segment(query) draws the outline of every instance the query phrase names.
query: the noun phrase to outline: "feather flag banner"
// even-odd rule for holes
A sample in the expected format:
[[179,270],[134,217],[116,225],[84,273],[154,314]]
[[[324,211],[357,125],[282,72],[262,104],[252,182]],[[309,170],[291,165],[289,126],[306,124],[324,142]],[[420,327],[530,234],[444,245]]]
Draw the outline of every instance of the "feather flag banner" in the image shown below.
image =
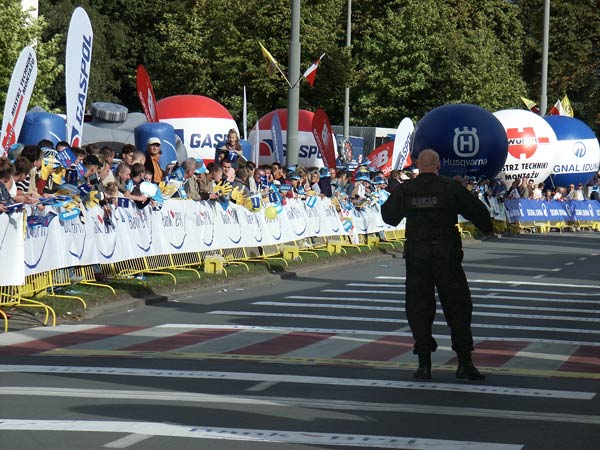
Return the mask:
[[304,72],[303,76],[308,82],[311,87],[315,86],[314,85],[317,70],[321,61],[325,55],[325,52]]

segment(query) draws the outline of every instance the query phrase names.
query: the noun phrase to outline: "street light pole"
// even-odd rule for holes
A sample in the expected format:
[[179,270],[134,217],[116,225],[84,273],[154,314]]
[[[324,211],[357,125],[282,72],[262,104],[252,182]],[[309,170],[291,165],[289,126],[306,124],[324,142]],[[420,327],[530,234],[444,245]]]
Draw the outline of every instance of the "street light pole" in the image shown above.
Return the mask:
[[287,166],[297,165],[299,153],[299,135],[298,131],[299,111],[300,83],[295,81],[300,79],[300,27],[301,5],[300,0],[292,0],[291,3],[292,8],[291,21],[290,42],[288,64],[288,78],[293,85],[288,89],[288,106],[287,136],[286,143],[287,147],[286,160]]
[[[348,140],[349,136],[349,124],[350,108],[349,104],[350,100],[350,88],[347,86],[345,89],[345,98],[344,115],[343,132],[344,136],[344,140]],[[347,9],[346,39],[346,46],[349,50],[351,46],[351,18],[352,0],[348,0]]]
[[544,9],[543,41],[542,64],[541,96],[540,103],[540,116],[545,116],[547,109],[547,91],[548,69],[548,58],[549,36],[549,28],[550,6],[550,0],[545,0]]

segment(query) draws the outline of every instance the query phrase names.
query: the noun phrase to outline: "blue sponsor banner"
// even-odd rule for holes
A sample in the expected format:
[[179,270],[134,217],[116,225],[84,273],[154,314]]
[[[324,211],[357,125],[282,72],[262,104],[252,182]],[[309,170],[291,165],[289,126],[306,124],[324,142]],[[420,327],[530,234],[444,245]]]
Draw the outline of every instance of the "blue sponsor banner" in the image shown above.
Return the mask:
[[600,221],[600,201],[594,200],[586,200],[584,201],[571,201],[567,202],[568,206],[574,218],[579,221]]
[[510,223],[534,221],[543,222],[578,221],[592,220],[593,221],[600,221],[600,202],[595,200],[577,201],[548,201],[517,199],[505,199],[504,202]]

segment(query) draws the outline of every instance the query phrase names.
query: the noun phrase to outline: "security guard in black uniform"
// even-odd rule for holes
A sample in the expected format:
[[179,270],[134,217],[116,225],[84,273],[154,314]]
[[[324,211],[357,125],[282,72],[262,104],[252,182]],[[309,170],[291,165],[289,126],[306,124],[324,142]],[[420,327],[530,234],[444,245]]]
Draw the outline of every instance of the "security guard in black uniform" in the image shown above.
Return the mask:
[[458,213],[470,221],[489,237],[493,236],[493,226],[489,212],[480,200],[458,182],[438,175],[440,165],[439,156],[434,150],[426,149],[419,154],[417,164],[420,173],[416,178],[398,186],[381,208],[382,219],[388,224],[395,226],[406,216],[406,314],[415,341],[414,352],[419,357],[419,366],[414,376],[421,379],[431,379],[431,352],[436,350],[437,344],[432,335],[432,326],[436,310],[435,289],[436,287],[446,320],[451,330],[452,347],[458,357],[458,367],[456,377],[460,379],[481,380],[486,379],[472,363],[473,342],[471,330],[472,302],[467,280],[461,264],[463,256],[460,234],[456,226]]

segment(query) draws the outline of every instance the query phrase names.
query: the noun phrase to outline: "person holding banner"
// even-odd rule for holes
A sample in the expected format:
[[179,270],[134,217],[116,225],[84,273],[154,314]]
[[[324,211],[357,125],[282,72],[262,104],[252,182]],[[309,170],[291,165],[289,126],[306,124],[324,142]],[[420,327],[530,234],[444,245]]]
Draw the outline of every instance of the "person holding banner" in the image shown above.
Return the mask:
[[[242,149],[237,131],[234,129],[230,129],[227,134],[227,140],[219,145],[216,150],[215,160],[218,161],[224,158],[231,153],[235,153],[237,157],[231,160],[233,162],[237,162],[238,158],[243,156]],[[236,164],[234,168],[237,168],[237,164]]]
[[438,153],[431,149],[426,149],[419,154],[417,164],[420,173],[416,178],[396,187],[381,208],[382,219],[389,225],[396,226],[406,217],[406,314],[414,339],[414,353],[418,355],[419,366],[413,377],[421,379],[431,379],[431,352],[436,350],[437,344],[431,332],[436,310],[435,289],[437,290],[446,320],[451,330],[452,349],[458,354],[458,364],[456,378],[476,381],[485,379],[472,362],[473,341],[471,329],[472,303],[470,291],[462,265],[463,254],[460,234],[456,226],[459,213],[488,236],[493,236],[493,227],[490,215],[483,203],[460,184],[438,174],[440,162]]

